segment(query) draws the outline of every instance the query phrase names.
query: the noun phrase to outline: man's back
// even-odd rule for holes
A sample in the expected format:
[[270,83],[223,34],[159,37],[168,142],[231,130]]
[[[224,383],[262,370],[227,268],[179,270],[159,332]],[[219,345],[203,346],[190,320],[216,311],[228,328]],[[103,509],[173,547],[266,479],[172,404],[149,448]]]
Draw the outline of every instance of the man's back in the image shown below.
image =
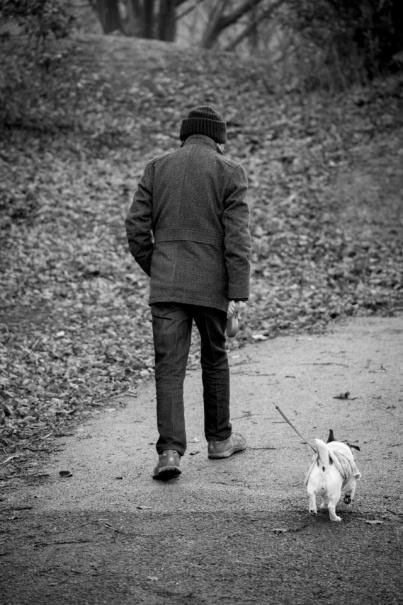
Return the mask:
[[247,180],[245,172],[241,166],[223,157],[214,141],[206,135],[190,135],[182,147],[176,151],[156,158],[147,165],[141,182],[136,192],[126,222],[131,251],[137,261],[150,276],[150,304],[170,301],[179,303],[212,307],[226,311],[229,299],[247,299],[249,294],[249,260],[250,238],[248,224],[249,210],[246,202]]
[[223,229],[222,218],[226,196],[226,190],[233,180],[233,175],[236,171],[236,166],[226,160],[216,151],[214,142],[206,137],[196,135],[188,138],[183,148],[154,160],[153,189],[153,229],[155,237],[165,229],[187,230],[182,234],[184,239],[192,238],[192,234],[186,233],[189,229],[193,231],[193,237],[203,237],[208,239],[221,240],[223,236]]

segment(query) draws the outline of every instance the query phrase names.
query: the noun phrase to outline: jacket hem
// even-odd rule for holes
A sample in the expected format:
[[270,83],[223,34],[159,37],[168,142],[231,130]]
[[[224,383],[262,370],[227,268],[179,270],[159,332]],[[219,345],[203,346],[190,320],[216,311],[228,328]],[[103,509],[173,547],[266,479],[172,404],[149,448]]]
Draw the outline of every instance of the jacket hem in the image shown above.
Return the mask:
[[211,300],[207,300],[202,298],[190,297],[181,297],[177,295],[162,295],[160,296],[153,296],[149,298],[149,305],[160,303],[176,303],[183,304],[213,308],[220,310],[226,313],[228,308],[228,300],[223,301]]

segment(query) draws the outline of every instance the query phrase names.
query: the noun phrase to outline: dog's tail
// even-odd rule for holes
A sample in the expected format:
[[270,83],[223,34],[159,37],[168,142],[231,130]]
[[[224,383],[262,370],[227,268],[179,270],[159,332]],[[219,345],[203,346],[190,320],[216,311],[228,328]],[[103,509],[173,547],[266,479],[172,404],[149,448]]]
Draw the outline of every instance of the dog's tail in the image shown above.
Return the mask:
[[330,462],[329,450],[326,444],[320,439],[315,439],[314,442],[315,440],[316,449],[318,453],[318,460],[319,464],[322,468],[322,470],[324,470],[329,466]]

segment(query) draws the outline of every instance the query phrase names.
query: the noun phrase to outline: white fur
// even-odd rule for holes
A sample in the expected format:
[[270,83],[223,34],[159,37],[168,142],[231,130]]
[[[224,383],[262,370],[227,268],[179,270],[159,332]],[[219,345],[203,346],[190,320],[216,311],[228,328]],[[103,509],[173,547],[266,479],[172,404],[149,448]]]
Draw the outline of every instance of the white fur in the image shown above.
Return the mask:
[[317,497],[321,498],[320,509],[328,509],[330,520],[338,522],[342,520],[336,513],[336,507],[341,497],[342,489],[344,493],[344,502],[348,504],[353,502],[356,489],[356,482],[361,476],[355,463],[350,447],[344,443],[336,441],[325,443],[319,439],[315,439],[317,454],[314,455],[313,460],[307,474],[305,481],[309,498],[309,511],[313,514],[317,514]]

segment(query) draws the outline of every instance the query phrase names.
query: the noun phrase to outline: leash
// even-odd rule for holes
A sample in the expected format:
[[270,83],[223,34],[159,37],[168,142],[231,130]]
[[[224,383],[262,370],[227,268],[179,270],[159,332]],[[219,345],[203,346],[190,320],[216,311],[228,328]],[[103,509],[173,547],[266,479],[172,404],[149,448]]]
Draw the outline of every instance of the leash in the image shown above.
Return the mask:
[[274,406],[276,409],[284,419],[297,434],[302,440],[305,444],[307,444],[316,454],[317,452],[315,449],[302,435],[281,410],[278,405],[274,404]]

